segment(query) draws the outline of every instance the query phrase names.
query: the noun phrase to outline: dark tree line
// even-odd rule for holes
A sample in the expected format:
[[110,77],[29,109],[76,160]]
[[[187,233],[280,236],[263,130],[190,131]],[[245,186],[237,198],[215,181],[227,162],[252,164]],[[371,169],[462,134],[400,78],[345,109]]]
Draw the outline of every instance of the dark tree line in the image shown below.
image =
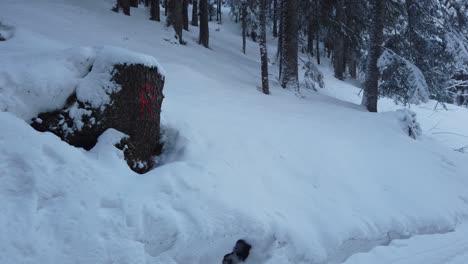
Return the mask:
[[[389,97],[403,104],[424,102],[433,99],[443,102],[459,102],[460,94],[468,93],[467,80],[462,79],[468,75],[468,1],[462,0],[224,0],[140,0],[145,6],[149,7],[151,20],[161,21],[160,4],[164,7],[167,25],[174,28],[175,36],[180,44],[184,44],[183,31],[189,29],[189,23],[199,29],[199,44],[209,49],[209,22],[215,17],[218,23],[222,23],[222,4],[230,6],[232,19],[240,25],[242,51],[245,55],[247,41],[258,42],[260,50],[262,92],[269,94],[268,71],[269,59],[267,49],[267,39],[270,35],[277,44],[276,58],[271,60],[278,68],[278,79],[281,86],[298,91],[302,87],[315,86],[323,87],[323,78],[316,65],[327,61],[333,69],[335,77],[340,80],[350,79],[360,79],[363,85],[363,105],[370,111],[377,111],[377,99],[382,96]],[[115,11],[130,15],[131,7],[138,7],[138,0],[116,0]],[[298,67],[305,67],[304,83],[299,81]],[[191,23],[188,12],[190,3],[192,7]]]
[[[115,5],[112,9],[113,11],[118,12],[122,11],[126,15],[130,15],[131,7],[138,8],[139,4],[143,4],[145,7],[149,8],[150,20],[161,21],[161,10],[160,5],[164,6],[164,14],[166,17],[166,26],[174,28],[175,36],[180,44],[185,44],[183,37],[183,30],[189,31],[189,17],[188,8],[190,3],[189,0],[121,0],[117,0]],[[192,16],[190,24],[195,27],[199,27],[199,44],[200,44],[207,48],[209,47],[209,32],[208,19],[210,15],[210,7],[213,5],[207,1],[209,0],[192,0]],[[220,13],[216,17],[221,23],[221,11],[216,11]],[[220,10],[221,5],[221,1],[218,1],[218,10]]]
[[[443,102],[458,102],[461,94],[465,96],[468,80],[459,80],[468,74],[468,1],[464,0],[266,0],[266,27],[277,42],[276,60],[279,74],[278,78],[282,87],[297,89],[302,86],[298,81],[298,64],[307,68],[305,78],[313,76],[313,80],[304,80],[319,82],[320,74],[314,64],[323,63],[323,58],[327,58],[333,68],[335,77],[341,80],[350,79],[360,79],[363,84],[363,105],[370,111],[377,111],[377,101],[380,96],[389,97],[402,104],[424,102],[433,99]],[[242,34],[242,50],[245,54],[246,38],[263,43],[257,36],[262,30],[261,16],[264,9],[261,0],[228,0],[234,22],[241,22]]]

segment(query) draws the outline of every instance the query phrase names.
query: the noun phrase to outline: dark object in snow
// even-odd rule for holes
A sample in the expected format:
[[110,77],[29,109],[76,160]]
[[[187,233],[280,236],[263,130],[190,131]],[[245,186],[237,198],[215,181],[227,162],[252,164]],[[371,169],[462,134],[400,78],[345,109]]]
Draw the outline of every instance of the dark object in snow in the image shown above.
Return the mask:
[[245,261],[249,255],[251,247],[251,245],[250,245],[243,240],[242,239],[237,241],[232,253],[226,254],[223,259],[222,264],[236,264]]
[[128,138],[123,139],[117,146],[124,151],[125,158],[131,169],[138,173],[144,173],[150,170],[154,165],[153,156],[161,154],[160,133],[160,114],[162,102],[164,97],[162,93],[164,84],[164,77],[156,67],[149,67],[142,64],[119,64],[113,66],[111,81],[119,85],[121,89],[110,94],[110,102],[104,106],[94,107],[89,103],[80,101],[75,95],[70,96],[65,107],[60,110],[39,114],[38,118],[33,119],[31,126],[41,132],[50,131],[71,145],[89,150],[94,147],[100,135],[109,128],[113,128],[127,134]]
[[14,26],[7,25],[0,22],[0,41],[5,41],[13,37],[14,36],[15,28]]

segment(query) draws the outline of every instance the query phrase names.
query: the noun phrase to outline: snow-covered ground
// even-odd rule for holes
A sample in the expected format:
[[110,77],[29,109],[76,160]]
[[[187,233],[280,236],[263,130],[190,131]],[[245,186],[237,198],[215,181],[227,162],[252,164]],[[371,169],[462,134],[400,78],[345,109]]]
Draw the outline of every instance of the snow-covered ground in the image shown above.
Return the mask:
[[[148,20],[147,9],[132,9],[130,18],[110,11],[114,0],[1,0],[0,5],[0,21],[15,27],[13,37],[0,43],[0,234],[0,264],[25,263],[219,263],[238,239],[243,238],[253,245],[247,263],[286,264],[291,263],[465,263],[468,239],[468,154],[453,150],[468,145],[468,110],[449,105],[449,110],[433,110],[435,103],[412,107],[422,125],[424,135],[416,140],[408,137],[399,120],[398,106],[388,99],[380,100],[380,114],[366,112],[359,104],[359,89],[350,82],[342,82],[333,78],[328,65],[319,66],[325,76],[326,88],[318,92],[304,91],[304,99],[277,86],[275,65],[270,66],[272,95],[264,96],[256,88],[260,83],[259,49],[256,43],[248,41],[246,55],[241,54],[240,29],[225,16],[223,25],[210,23],[210,50],[197,45],[198,28],[191,27],[184,35],[187,46],[174,45],[172,29],[165,29],[164,24]],[[121,152],[112,146],[122,135],[118,131],[110,130],[103,134],[95,148],[89,152],[69,146],[50,133],[39,133],[28,125],[29,119],[40,112],[60,107],[82,81],[82,60],[90,49],[97,46],[115,46],[154,56],[167,72],[162,117],[167,149],[163,159],[165,164],[144,175],[136,174],[129,169]],[[276,50],[271,42],[269,53],[272,58]]]

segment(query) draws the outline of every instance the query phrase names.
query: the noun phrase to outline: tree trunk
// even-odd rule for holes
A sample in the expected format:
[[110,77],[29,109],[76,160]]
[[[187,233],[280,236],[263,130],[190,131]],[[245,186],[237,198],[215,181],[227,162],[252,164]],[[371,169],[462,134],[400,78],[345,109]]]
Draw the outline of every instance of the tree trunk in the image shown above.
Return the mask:
[[242,50],[245,55],[246,53],[246,43],[247,25],[247,6],[245,2],[242,2],[242,39]]
[[182,10],[183,24],[183,29],[187,31],[189,30],[189,26],[188,9],[188,0],[183,0]]
[[311,14],[308,19],[307,32],[307,52],[311,55],[313,56],[314,54],[313,44],[314,42],[314,27],[312,18]]
[[364,87],[364,93],[362,103],[370,112],[377,112],[378,88],[379,73],[379,69],[377,65],[378,60],[381,54],[382,49],[384,22],[385,4],[385,0],[373,0],[372,23],[369,52],[367,63],[366,72],[365,82]]
[[333,49],[333,56],[334,74],[336,78],[340,80],[344,80],[345,62],[344,55],[345,57],[345,49],[344,30],[343,26],[345,25],[345,5],[344,0],[338,0],[336,10],[336,19],[338,23],[338,28],[335,34]]
[[273,0],[273,31],[272,33],[274,38],[278,37],[277,23],[278,11],[278,0]]
[[176,38],[178,39],[180,44],[183,44],[182,33],[183,22],[182,11],[183,0],[168,0],[168,3],[167,10],[168,8],[167,26],[173,26],[176,34]]
[[130,6],[132,7],[136,7],[137,9],[138,5],[138,0],[130,0]]
[[199,5],[200,24],[199,39],[199,44],[201,44],[208,49],[209,45],[209,35],[208,16],[209,16],[208,12],[208,1],[206,0],[200,0]]
[[160,11],[159,0],[150,0],[150,20],[159,21],[160,21]]
[[168,14],[168,0],[164,0],[164,7],[165,9],[164,14],[167,18]]
[[193,26],[197,26],[198,28],[198,0],[193,0],[192,9],[192,18],[191,25]]
[[320,36],[320,4],[319,0],[315,0],[315,5],[316,11],[315,15],[316,23],[316,54],[317,64],[320,65],[320,50],[319,46]]
[[222,4],[222,0],[218,0],[217,3],[217,22],[218,20],[219,24],[222,24],[222,9],[221,11]]
[[266,41],[266,0],[259,0],[260,10],[259,9],[260,29],[260,36],[259,45],[260,47],[261,65],[262,91],[265,94],[269,94],[268,70],[268,61]]
[[209,16],[209,21],[212,21],[213,20],[213,16],[214,10],[212,3],[209,2],[211,1],[207,1],[208,12]]
[[282,54],[283,40],[283,20],[284,0],[277,0],[280,1],[279,18],[279,26],[277,50],[276,58],[277,62],[279,59],[279,74],[278,79],[281,80],[282,76],[282,68],[283,58]]
[[118,5],[121,9],[122,8],[124,14],[130,16],[130,0],[118,0]]
[[349,68],[349,72],[352,79],[357,79],[357,66],[356,59],[353,55],[350,60],[351,60]]
[[298,78],[298,22],[297,17],[298,5],[297,0],[283,0],[284,4],[284,14],[282,15],[283,23],[282,38],[283,36],[282,53],[281,76],[280,83],[283,88],[292,87],[298,91],[299,87]]

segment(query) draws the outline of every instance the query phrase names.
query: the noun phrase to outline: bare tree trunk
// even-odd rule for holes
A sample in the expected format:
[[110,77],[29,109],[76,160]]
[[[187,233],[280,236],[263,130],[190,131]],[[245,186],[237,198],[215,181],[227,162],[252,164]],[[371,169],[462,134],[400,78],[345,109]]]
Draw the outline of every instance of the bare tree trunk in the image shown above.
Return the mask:
[[212,21],[213,19],[214,8],[212,4],[212,3],[209,2],[211,1],[207,1],[208,12],[209,16],[209,21]]
[[189,30],[189,26],[188,9],[188,0],[183,0],[182,10],[183,24],[183,29],[187,31]]
[[164,0],[164,7],[165,9],[164,14],[167,18],[168,14],[168,3],[169,5],[168,0]]
[[159,0],[150,0],[150,20],[159,21],[160,21],[160,11]]
[[247,4],[244,2],[242,2],[242,40],[242,50],[245,55],[246,53],[246,43],[247,25]]
[[279,75],[278,77],[280,81],[282,77],[282,68],[283,58],[282,54],[283,44],[283,20],[284,0],[277,0],[280,1],[279,23],[279,31],[278,38],[277,51],[276,58],[277,62],[279,59]]
[[138,7],[138,0],[130,0],[130,6],[133,7]]
[[311,13],[313,13],[310,10],[310,15],[308,19],[307,32],[307,52],[311,55],[313,56],[314,54],[314,47],[313,49],[314,43],[314,27]]
[[357,65],[355,56],[353,55],[350,60],[351,60],[349,68],[349,72],[352,79],[356,79],[357,77]]
[[222,4],[222,0],[218,0],[217,3],[217,22],[218,20],[219,24],[222,24],[222,9],[221,11]]
[[260,37],[259,44],[260,48],[261,64],[262,92],[265,94],[269,94],[268,70],[268,61],[266,41],[266,0],[259,0],[259,5],[260,33]]
[[283,0],[284,4],[284,14],[282,15],[283,21],[283,31],[282,38],[283,36],[282,53],[281,76],[280,83],[283,88],[292,87],[298,91],[299,87],[298,78],[298,22],[297,17],[298,5],[297,0]]
[[169,0],[168,3],[167,10],[168,8],[167,26],[173,26],[176,34],[177,39],[178,39],[180,44],[184,44],[182,37],[183,19],[182,14],[182,10],[183,0]]
[[198,28],[198,0],[193,0],[192,9],[192,18],[191,25],[193,26],[197,26]]
[[345,62],[344,58],[345,54],[344,26],[345,24],[345,5],[344,0],[338,0],[337,2],[336,15],[336,19],[339,23],[338,27],[338,32],[335,33],[334,43],[333,50],[334,74],[336,78],[340,80],[344,80]]
[[320,50],[319,46],[320,34],[320,4],[319,0],[315,0],[315,7],[316,11],[315,15],[316,23],[316,54],[317,64],[320,65]]
[[122,8],[124,14],[130,16],[130,0],[118,0],[118,7],[121,8]]
[[200,12],[199,11],[200,19],[200,23],[199,40],[199,44],[201,44],[208,49],[209,45],[209,35],[208,16],[209,16],[208,12],[208,1],[206,0],[200,0],[199,4]]
[[277,21],[278,13],[278,0],[273,0],[273,32],[272,31],[273,37],[278,37]]
[[369,52],[366,70],[366,74],[364,86],[364,93],[362,101],[362,105],[366,107],[368,111],[373,112],[377,112],[378,89],[379,71],[377,64],[379,58],[381,54],[382,49],[384,22],[385,4],[385,0],[373,0],[372,23]]

